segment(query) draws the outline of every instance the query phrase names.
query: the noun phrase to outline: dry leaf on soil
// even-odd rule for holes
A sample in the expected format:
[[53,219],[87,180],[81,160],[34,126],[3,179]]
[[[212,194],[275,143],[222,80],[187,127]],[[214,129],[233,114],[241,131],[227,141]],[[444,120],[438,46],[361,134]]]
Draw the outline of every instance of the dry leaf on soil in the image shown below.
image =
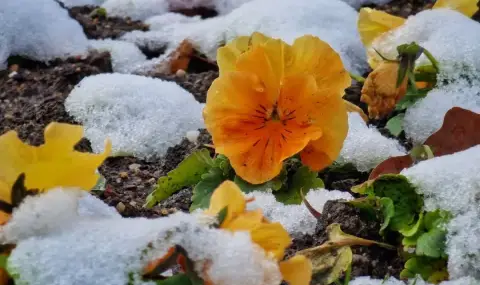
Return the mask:
[[[480,114],[458,107],[454,107],[446,113],[442,127],[428,138],[424,144],[429,146],[432,150],[435,156],[442,156],[465,150],[476,145],[480,144]],[[412,166],[414,162],[410,155],[403,155],[405,156],[392,157],[379,164],[370,174],[369,179],[374,179],[383,174],[398,174],[404,169]]]

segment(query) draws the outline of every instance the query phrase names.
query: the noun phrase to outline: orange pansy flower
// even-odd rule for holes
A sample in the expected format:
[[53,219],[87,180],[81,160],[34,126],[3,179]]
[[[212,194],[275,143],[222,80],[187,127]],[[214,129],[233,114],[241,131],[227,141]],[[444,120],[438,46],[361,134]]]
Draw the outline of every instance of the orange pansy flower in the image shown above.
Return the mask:
[[328,44],[313,36],[304,36],[296,39],[292,46],[278,39],[273,39],[255,32],[251,37],[241,37],[219,49],[217,59],[221,75],[213,83],[208,92],[204,116],[206,127],[211,134],[217,152],[226,155],[238,175],[250,183],[259,184],[270,180],[280,173],[283,160],[301,151],[302,161],[314,170],[320,170],[333,162],[339,154],[348,130],[347,113],[345,104],[342,98],[345,89],[351,84],[351,80],[339,56]]

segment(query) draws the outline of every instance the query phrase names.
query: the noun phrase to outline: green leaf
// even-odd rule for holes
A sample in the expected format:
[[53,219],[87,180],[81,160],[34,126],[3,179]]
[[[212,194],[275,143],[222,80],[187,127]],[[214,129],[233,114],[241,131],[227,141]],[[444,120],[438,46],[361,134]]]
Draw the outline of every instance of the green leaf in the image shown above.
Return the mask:
[[392,118],[386,123],[386,127],[393,136],[398,137],[403,131],[403,123],[405,114],[403,113],[401,113]]
[[414,278],[418,273],[424,280],[428,280],[432,277],[439,278],[437,277],[443,275],[447,272],[446,265],[446,260],[440,259],[435,259],[427,257],[422,257],[416,256],[409,259],[404,265],[405,269],[400,273],[400,278],[405,279]]
[[158,285],[192,285],[190,278],[186,275],[184,274],[177,274],[179,275],[175,275],[163,280],[156,281],[154,282]]
[[439,229],[433,229],[423,234],[417,239],[416,255],[422,255],[435,258],[446,257],[445,250],[446,246],[445,241],[446,243],[446,231]]
[[218,167],[211,168],[206,174],[202,175],[201,180],[193,189],[192,202],[190,209],[191,212],[197,209],[204,209],[209,207],[210,199],[214,191],[223,181],[227,180],[227,177],[224,176],[223,170]]
[[383,197],[381,198],[380,199],[380,203],[383,216],[383,222],[379,232],[382,236],[389,225],[391,220],[395,215],[395,209],[393,201],[389,198],[387,197]]
[[169,172],[166,176],[159,178],[156,189],[147,197],[145,206],[149,208],[153,207],[154,205],[167,198],[176,192],[186,187],[191,186],[197,183],[201,180],[202,175],[209,171],[214,165],[214,161],[210,156],[208,149],[202,149],[194,152],[184,159],[177,167],[177,168]]
[[419,100],[427,96],[427,93],[432,89],[428,88],[418,90],[415,88],[413,88],[409,85],[407,88],[407,92],[405,96],[396,104],[396,106],[395,110],[399,111],[404,110],[413,105]]
[[415,217],[420,213],[423,206],[423,200],[416,192],[414,186],[409,182],[407,178],[402,175],[390,174],[379,176],[374,182],[370,183],[374,193],[377,197],[387,197],[391,199],[394,205],[394,216],[391,217],[389,227],[392,230],[397,231],[408,228],[415,222]]
[[251,184],[243,179],[237,175],[235,176],[234,181],[240,188],[244,193],[250,193],[254,191],[267,191],[269,190],[276,191],[280,190],[283,186],[287,178],[287,174],[285,169],[283,169],[280,175],[271,180],[266,182],[262,184]]
[[302,200],[302,196],[300,192],[302,190],[305,196],[311,189],[322,188],[325,186],[321,178],[317,178],[318,173],[310,170],[307,166],[301,166],[296,172],[288,183],[288,188],[277,191],[273,193],[276,197],[277,201],[281,202],[285,204],[301,204]]
[[421,212],[417,221],[417,222],[409,226],[399,230],[399,231],[403,236],[407,237],[411,237],[415,235],[421,231],[423,227],[423,212]]
[[426,229],[429,230],[440,228],[444,226],[444,225],[448,223],[452,216],[448,211],[440,210],[435,210],[437,211],[427,212],[425,215],[424,220],[424,224]]
[[0,254],[0,269],[6,269],[8,259],[8,255],[4,254]]
[[371,220],[376,220],[378,215],[379,208],[381,208],[380,201],[380,199],[374,196],[365,196],[367,197],[363,197],[347,201],[344,203],[351,205],[360,210],[361,214],[365,216],[367,218]]

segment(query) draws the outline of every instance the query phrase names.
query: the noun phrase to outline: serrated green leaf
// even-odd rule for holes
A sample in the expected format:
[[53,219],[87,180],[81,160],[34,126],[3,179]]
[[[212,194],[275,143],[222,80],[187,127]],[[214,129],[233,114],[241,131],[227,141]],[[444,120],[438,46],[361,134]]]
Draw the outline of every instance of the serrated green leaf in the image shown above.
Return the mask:
[[386,123],[386,127],[393,136],[398,137],[403,131],[403,123],[405,114],[403,113],[401,113],[392,118]]
[[415,217],[420,213],[423,206],[423,200],[416,192],[414,186],[409,182],[407,178],[402,175],[390,174],[379,176],[372,184],[371,187],[373,187],[374,194],[378,197],[387,197],[392,200],[395,208],[395,215],[390,219],[389,228],[392,230],[397,231],[411,227],[412,224],[416,222]]
[[446,260],[429,258],[430,257],[422,257],[416,256],[409,259],[404,265],[405,269],[400,273],[400,278],[405,279],[414,278],[417,274],[421,276],[424,280],[428,280],[433,276],[437,277],[442,274],[447,272],[446,267]]
[[390,198],[386,197],[382,197],[379,201],[380,203],[383,216],[383,222],[379,231],[380,234],[383,235],[385,230],[386,230],[389,225],[391,220],[395,215],[395,209],[393,201]]
[[208,149],[201,149],[194,152],[184,159],[177,167],[177,168],[169,172],[166,176],[159,178],[156,189],[146,198],[146,207],[150,208],[159,202],[167,198],[183,188],[194,185],[200,181],[203,174],[207,173],[214,165],[214,161],[210,156]]
[[417,239],[416,254],[430,257],[435,258],[446,257],[445,250],[446,244],[445,246],[446,238],[446,231],[439,229],[433,229],[423,234]]
[[224,181],[228,179],[224,174],[223,170],[217,167],[211,168],[206,174],[202,175],[201,180],[193,189],[192,202],[190,209],[190,213],[191,212],[197,209],[204,209],[209,207],[210,201],[211,196],[216,188]]
[[325,186],[322,179],[318,178],[318,173],[310,170],[307,166],[301,166],[296,172],[288,183],[288,188],[277,191],[273,193],[276,197],[277,201],[281,202],[285,204],[301,204],[302,200],[302,196],[300,192],[302,190],[305,196],[311,189],[322,188]]

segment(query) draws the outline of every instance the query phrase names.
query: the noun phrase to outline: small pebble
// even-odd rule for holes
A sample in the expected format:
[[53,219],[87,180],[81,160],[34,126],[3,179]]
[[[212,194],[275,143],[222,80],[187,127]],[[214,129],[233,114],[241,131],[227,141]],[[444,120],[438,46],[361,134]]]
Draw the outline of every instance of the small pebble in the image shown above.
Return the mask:
[[124,171],[123,171],[119,173],[119,177],[124,179],[128,178],[128,173]]
[[120,213],[124,212],[126,207],[122,202],[119,202],[116,206],[117,211]]
[[177,70],[176,75],[175,73],[176,77],[182,78],[186,76],[186,71],[182,69],[178,69],[180,70]]
[[186,133],[186,137],[190,142],[195,143],[196,143],[200,134],[201,133],[197,130],[193,130],[195,131],[189,131]]
[[129,204],[133,207],[134,207],[138,204],[134,201],[130,201]]
[[130,171],[137,172],[140,170],[141,165],[136,163],[132,163],[134,164],[130,164],[128,167]]
[[147,182],[152,185],[156,183],[157,179],[153,178],[150,178]]

